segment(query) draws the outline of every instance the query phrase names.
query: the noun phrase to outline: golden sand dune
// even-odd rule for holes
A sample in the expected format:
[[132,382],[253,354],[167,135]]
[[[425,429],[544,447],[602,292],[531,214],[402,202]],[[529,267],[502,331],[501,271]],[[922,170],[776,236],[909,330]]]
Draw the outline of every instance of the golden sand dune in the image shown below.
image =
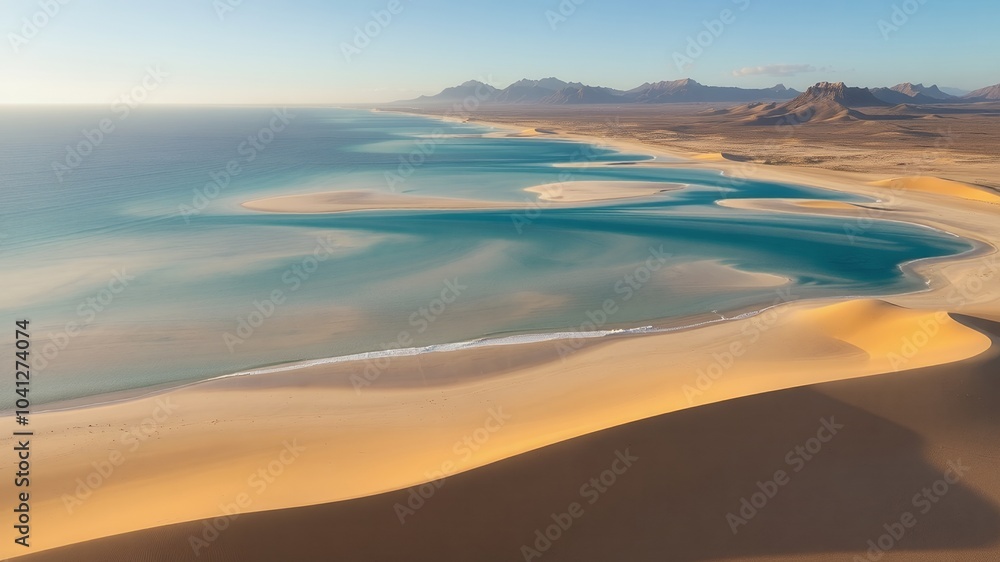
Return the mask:
[[989,347],[989,340],[986,336],[970,337],[969,329],[941,311],[935,312],[909,310],[880,300],[856,300],[820,308],[799,312],[798,319],[806,325],[818,330],[826,336],[849,344],[865,352],[871,362],[888,371],[895,371],[909,363],[910,356],[918,354],[933,344],[937,358],[943,362],[957,361],[968,357],[971,350],[975,348],[977,339],[982,351]]
[[872,182],[872,185],[898,190],[908,190],[950,196],[996,204],[1000,203],[1000,194],[989,191],[963,183],[927,176],[918,176],[916,177],[904,177]]
[[690,157],[696,160],[711,162],[720,162],[725,161],[744,162],[749,161],[750,157],[741,156],[736,154],[719,152],[717,153],[702,153],[696,154]]
[[527,128],[527,129],[511,131],[502,131],[484,134],[483,136],[489,138],[527,138],[553,135],[557,134],[555,131],[537,128]]
[[[924,518],[882,561],[992,560],[999,521],[1000,472],[992,469],[991,459],[1000,458],[1000,421],[991,408],[1000,398],[1000,385],[994,384],[1000,359],[994,351],[968,361],[908,372],[905,376],[883,376],[833,382],[756,395],[659,416],[573,439],[449,478],[429,499],[414,500],[410,489],[310,507],[240,515],[207,547],[194,554],[189,537],[202,537],[214,523],[208,520],[127,534],[28,556],[25,562],[101,561],[118,560],[122,552],[156,550],[143,559],[152,562],[270,562],[276,560],[520,560],[519,550],[577,495],[576,488],[609,467],[620,451],[638,458],[601,499],[570,527],[541,560],[663,560],[663,553],[680,562],[719,560],[825,562],[866,557],[866,538],[876,538],[887,522],[899,521],[901,505],[910,505],[914,494],[936,481],[959,459],[970,468]],[[756,483],[783,466],[790,450],[822,427],[821,418],[844,426],[767,506],[734,535],[722,516],[739,508],[740,497],[757,491]],[[411,501],[424,504],[401,525],[396,512]],[[802,516],[823,505],[824,519]],[[1000,325],[977,324],[1000,337]],[[470,506],[489,506],[470,517]],[[443,554],[441,536],[452,536]],[[279,528],[282,541],[269,540]]]
[[[505,361],[511,349],[481,349],[395,358],[392,367],[403,371],[442,373],[469,366],[460,356],[476,352],[481,369],[493,369],[468,382],[399,390],[375,381],[355,391],[351,381],[366,365],[346,363],[321,365],[295,371],[218,380],[151,397],[87,409],[87,423],[80,423],[80,411],[35,414],[32,423],[45,448],[37,450],[33,511],[50,529],[35,540],[36,550],[157,526],[222,515],[223,507],[246,495],[242,513],[345,500],[421,484],[440,474],[459,473],[564,440],[663,413],[789,387],[945,363],[976,355],[989,348],[990,338],[943,315],[900,308],[874,301],[819,306],[807,303],[786,305],[751,318],[714,324],[693,330],[580,344],[550,341],[548,358],[508,374]],[[133,447],[121,438],[147,418],[154,419],[155,434]],[[265,484],[253,476],[261,470],[285,474]],[[92,476],[96,486],[85,485],[87,477],[114,462],[110,476]],[[478,435],[476,449],[462,447],[463,438]]]
[[690,156],[691,158],[697,160],[711,162],[723,161],[725,159],[722,153],[698,153]]
[[537,128],[529,128],[521,132],[516,136],[525,136],[530,137],[548,135],[553,135],[557,133],[555,131]]

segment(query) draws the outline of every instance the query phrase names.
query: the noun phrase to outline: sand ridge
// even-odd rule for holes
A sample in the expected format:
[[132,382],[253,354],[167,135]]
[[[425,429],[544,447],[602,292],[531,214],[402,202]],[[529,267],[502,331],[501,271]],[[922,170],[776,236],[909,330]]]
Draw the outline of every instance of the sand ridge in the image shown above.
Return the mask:
[[872,185],[898,190],[903,189],[972,200],[995,204],[1000,204],[1000,194],[974,187],[964,183],[925,176],[895,178],[873,182]]

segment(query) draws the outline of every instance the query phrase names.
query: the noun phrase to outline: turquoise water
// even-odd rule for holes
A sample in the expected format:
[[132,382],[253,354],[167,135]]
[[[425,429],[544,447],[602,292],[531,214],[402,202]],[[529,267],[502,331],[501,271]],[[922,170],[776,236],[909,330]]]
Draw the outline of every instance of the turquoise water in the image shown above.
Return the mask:
[[[744,211],[717,206],[718,199],[783,197],[856,201],[852,196],[799,186],[735,180],[713,171],[621,165],[594,167],[581,164],[637,162],[649,157],[555,139],[483,137],[490,128],[403,115],[327,109],[294,109],[279,122],[269,108],[144,108],[120,123],[88,152],[84,134],[112,115],[99,108],[40,109],[0,111],[0,224],[1,318],[32,320],[35,403],[208,378],[258,366],[401,347],[420,347],[502,335],[638,327],[771,304],[778,296],[776,287],[717,287],[684,277],[682,265],[709,260],[749,272],[763,272],[790,279],[794,298],[897,293],[922,289],[924,283],[901,264],[968,251],[971,243],[935,230],[881,220],[859,232],[856,220]],[[244,210],[239,203],[262,197],[347,189],[365,189],[510,202],[511,210],[373,212],[319,215],[270,214]],[[523,188],[572,179],[683,183],[690,187],[650,198],[571,208],[536,202]],[[586,324],[609,298],[617,311],[598,326]],[[79,163],[67,158],[67,146],[84,148]],[[647,278],[641,268],[653,255],[658,269]],[[229,173],[223,189],[205,185]],[[258,327],[239,332],[258,316]],[[259,131],[277,122],[282,130]]]

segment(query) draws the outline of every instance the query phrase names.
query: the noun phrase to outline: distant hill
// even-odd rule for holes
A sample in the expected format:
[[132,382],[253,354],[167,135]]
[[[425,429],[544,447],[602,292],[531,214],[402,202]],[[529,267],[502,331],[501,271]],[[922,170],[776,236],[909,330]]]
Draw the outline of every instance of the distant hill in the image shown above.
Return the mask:
[[847,108],[864,107],[875,107],[889,105],[874,96],[869,88],[848,87],[842,82],[833,83],[827,82],[820,82],[810,88],[804,93],[785,105],[792,107],[824,101],[831,101]]
[[521,80],[498,92],[493,101],[500,103],[529,104],[539,103],[545,98],[561,90],[568,88],[583,88],[584,84],[576,83],[569,83],[553,78],[546,78],[541,80]]
[[682,80],[647,83],[625,93],[633,102],[648,103],[741,102],[746,102],[766,100],[786,100],[794,98],[799,92],[787,88],[783,85],[779,84],[771,88],[763,89],[747,89],[732,87],[719,87],[703,85],[691,79]]
[[971,92],[963,97],[962,99],[970,101],[993,101],[1000,100],[1000,84],[994,85]]
[[875,88],[871,89],[872,94],[878,99],[889,104],[895,105],[902,104],[925,104],[942,103],[942,100],[936,99],[919,94],[911,95],[899,91],[894,88]]
[[939,88],[942,92],[960,98],[970,93],[968,90],[960,89],[961,88],[945,87],[943,86]]
[[546,104],[560,105],[571,104],[606,104],[629,103],[628,99],[624,97],[623,92],[607,88],[587,86],[574,87],[572,86],[560,90],[542,99],[539,103]]
[[905,104],[915,104],[920,105],[950,103],[957,103],[962,101],[957,97],[946,93],[939,89],[936,85],[926,86],[922,84],[903,83],[889,88],[875,88],[871,90],[874,96],[883,101],[894,105]]
[[421,96],[413,100],[409,100],[405,103],[424,103],[461,102],[469,98],[486,97],[493,100],[499,92],[495,87],[476,80],[470,80],[458,86],[447,88],[438,94],[431,96]]
[[949,94],[940,90],[937,85],[933,85],[926,87],[922,84],[903,83],[893,87],[890,89],[914,98],[923,97],[938,100],[953,100],[957,97]]
[[848,87],[843,83],[820,82],[810,88],[804,93],[792,100],[779,105],[767,105],[753,104],[735,109],[731,114],[745,116],[744,122],[757,125],[778,124],[795,125],[808,122],[846,121],[868,117],[856,109],[867,107],[887,107],[892,105],[879,99],[867,88]]

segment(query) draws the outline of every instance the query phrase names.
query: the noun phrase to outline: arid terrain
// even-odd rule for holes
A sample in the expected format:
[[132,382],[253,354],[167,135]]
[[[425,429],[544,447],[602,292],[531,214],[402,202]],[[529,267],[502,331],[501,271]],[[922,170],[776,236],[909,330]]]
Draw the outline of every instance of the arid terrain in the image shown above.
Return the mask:
[[727,159],[780,166],[791,165],[851,172],[940,177],[1000,190],[1000,151],[995,132],[1000,125],[1000,103],[986,102],[977,104],[880,107],[863,107],[863,118],[851,117],[841,120],[812,119],[803,123],[794,114],[775,124],[760,124],[755,120],[752,107],[727,104],[590,105],[582,106],[482,106],[473,112],[451,106],[406,108],[407,112],[440,115],[549,131],[629,141],[695,154],[723,154]]

